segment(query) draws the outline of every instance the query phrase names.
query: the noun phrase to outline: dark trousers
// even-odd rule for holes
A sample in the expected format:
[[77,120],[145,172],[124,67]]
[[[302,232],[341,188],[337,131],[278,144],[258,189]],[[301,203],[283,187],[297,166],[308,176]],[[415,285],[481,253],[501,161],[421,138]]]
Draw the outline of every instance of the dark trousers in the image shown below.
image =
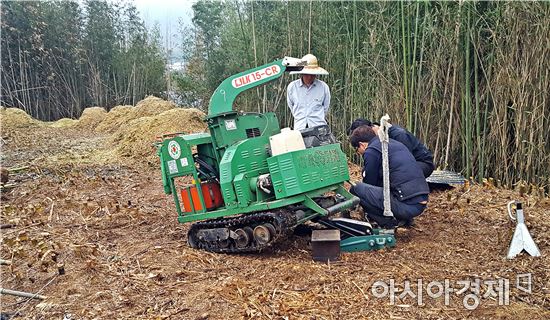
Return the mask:
[[393,228],[397,226],[398,221],[409,221],[423,212],[426,207],[426,205],[418,203],[412,204],[408,204],[400,201],[391,194],[391,209],[395,219],[392,217],[387,217],[383,215],[384,207],[383,192],[383,188],[363,183],[358,183],[356,186],[351,188],[350,192],[360,198],[360,203],[363,208],[368,219],[375,222],[382,228]]
[[434,164],[432,163],[417,161],[417,165],[419,166],[423,173],[425,178],[429,177],[432,173],[434,170]]

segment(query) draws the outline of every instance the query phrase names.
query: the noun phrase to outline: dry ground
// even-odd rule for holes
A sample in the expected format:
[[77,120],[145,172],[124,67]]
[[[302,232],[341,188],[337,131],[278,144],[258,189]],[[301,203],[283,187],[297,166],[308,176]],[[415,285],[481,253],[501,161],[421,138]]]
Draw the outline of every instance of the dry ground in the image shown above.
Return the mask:
[[[70,313],[74,319],[362,319],[516,318],[550,319],[550,201],[533,196],[520,197],[516,192],[475,186],[432,194],[429,207],[412,229],[398,231],[396,248],[377,252],[344,253],[340,262],[329,265],[312,262],[307,237],[296,235],[269,253],[242,255],[213,254],[188,248],[186,244],[187,225],[178,225],[172,199],[163,193],[159,169],[135,158],[123,157],[114,151],[110,135],[92,130],[70,127],[33,126],[3,132],[2,164],[6,167],[29,167],[10,176],[14,188],[4,192],[1,208],[1,223],[14,225],[2,230],[1,259],[12,260],[11,266],[1,265],[1,287],[46,295],[47,299],[41,302],[1,295],[2,313],[17,314],[14,319],[61,319]],[[543,254],[540,259],[523,255],[509,262],[505,257],[514,226],[506,216],[505,205],[511,198],[524,201],[528,225]],[[449,305],[445,304],[444,297],[432,298],[425,293],[427,282],[446,280],[457,290],[463,287],[459,281],[479,279],[481,283],[479,306],[471,311],[464,308],[462,301],[470,291],[449,294]],[[417,279],[423,279],[423,306],[410,297],[390,303],[389,297],[376,298],[371,290],[372,284],[379,280],[388,283],[393,278],[399,296],[407,279],[411,281],[413,289],[417,289]],[[481,297],[488,291],[487,281],[510,279],[509,305],[499,306],[498,297]],[[516,289],[516,274],[532,274],[532,293],[526,293]]]

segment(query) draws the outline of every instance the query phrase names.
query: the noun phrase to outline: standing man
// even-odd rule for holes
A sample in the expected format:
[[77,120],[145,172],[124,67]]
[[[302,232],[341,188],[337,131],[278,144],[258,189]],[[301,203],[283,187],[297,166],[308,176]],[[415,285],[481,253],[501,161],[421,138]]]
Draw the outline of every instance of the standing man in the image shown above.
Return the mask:
[[328,75],[327,71],[319,66],[317,58],[311,54],[307,54],[301,59],[308,63],[301,71],[294,71],[289,74],[301,74],[300,79],[294,81],[289,84],[287,88],[287,104],[292,113],[294,120],[293,130],[302,130],[321,125],[327,125],[326,118],[330,104],[330,89],[326,83],[317,79],[317,75]]
[[414,158],[405,145],[390,138],[388,148],[390,192],[391,196],[390,203],[394,217],[384,216],[383,176],[382,167],[382,147],[381,142],[371,126],[362,125],[354,130],[350,138],[350,143],[363,158],[364,162],[363,175],[363,181],[352,187],[350,192],[360,198],[360,203],[364,210],[366,218],[377,223],[383,229],[393,230],[398,225],[411,225],[414,217],[420,215],[426,207],[428,200],[429,188],[421,170],[418,166]]
[[[421,169],[425,178],[429,177],[431,175],[435,168],[433,161],[433,155],[430,150],[410,132],[400,126],[392,124],[388,131],[389,138],[400,142],[405,145],[412,154],[417,162],[418,165]],[[352,135],[352,132],[357,128],[364,125],[371,127],[377,135],[378,134],[379,126],[378,124],[365,119],[359,118],[354,121],[348,131],[348,135]]]

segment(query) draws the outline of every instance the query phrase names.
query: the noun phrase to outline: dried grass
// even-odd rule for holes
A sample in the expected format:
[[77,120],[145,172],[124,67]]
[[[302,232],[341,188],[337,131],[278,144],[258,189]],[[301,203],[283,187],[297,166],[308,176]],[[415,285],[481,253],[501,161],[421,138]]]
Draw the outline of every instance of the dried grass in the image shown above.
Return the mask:
[[154,116],[171,109],[176,108],[176,105],[171,102],[153,96],[149,96],[137,103],[135,107],[131,106],[118,106],[111,109],[107,115],[97,127],[95,131],[99,132],[114,133],[122,127],[128,125],[130,121],[143,117]]
[[101,123],[99,123],[95,129],[96,132],[105,133],[111,133],[115,131],[127,122],[129,118],[134,119],[131,116],[134,107],[130,105],[125,105],[123,106],[117,106],[111,109],[107,114]]
[[12,131],[17,129],[32,128],[38,127],[44,124],[28,115],[24,110],[17,108],[7,108],[1,107],[0,112],[0,120],[2,131]]
[[93,129],[97,127],[103,121],[104,121],[107,116],[107,112],[104,108],[98,107],[90,107],[85,109],[79,119],[78,128]]
[[157,137],[167,133],[193,133],[202,132],[206,129],[206,125],[203,120],[205,114],[197,109],[191,108],[189,109],[178,108],[171,109],[154,116],[138,118],[128,123],[128,125],[121,127],[118,131],[114,133],[111,139],[116,146],[117,151],[121,156],[125,156],[141,159],[146,159],[152,163],[156,163],[157,157],[154,149],[152,145],[155,141]]
[[156,115],[177,107],[174,103],[153,96],[149,96],[137,103],[135,107],[134,114],[135,118],[142,117]]
[[63,118],[53,122],[47,122],[46,124],[51,127],[56,128],[64,128],[77,126],[79,123],[79,121],[74,119],[67,118]]

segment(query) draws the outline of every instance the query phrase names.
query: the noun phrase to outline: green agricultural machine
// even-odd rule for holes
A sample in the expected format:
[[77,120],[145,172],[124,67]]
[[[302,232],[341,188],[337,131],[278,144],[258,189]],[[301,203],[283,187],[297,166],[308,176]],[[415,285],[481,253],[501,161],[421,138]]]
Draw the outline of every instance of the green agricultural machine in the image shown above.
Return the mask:
[[[310,220],[314,220],[330,227],[340,229],[344,237],[372,235],[373,231],[368,223],[345,218],[329,219],[334,214],[356,206],[360,200],[348,192],[343,185],[349,178],[347,159],[327,127],[317,127],[302,133],[304,139],[311,142],[302,149],[273,155],[271,146],[272,138],[282,132],[275,113],[246,113],[233,111],[233,102],[241,92],[281,77],[285,71],[301,70],[306,62],[299,59],[288,57],[238,74],[223,81],[212,96],[209,105],[209,113],[205,120],[210,132],[185,135],[174,134],[165,136],[156,148],[161,161],[161,168],[165,193],[173,195],[180,223],[194,222],[188,233],[188,242],[191,247],[214,252],[234,253],[260,251],[288,237],[298,225]],[[379,239],[369,238],[372,247],[380,247]]]

